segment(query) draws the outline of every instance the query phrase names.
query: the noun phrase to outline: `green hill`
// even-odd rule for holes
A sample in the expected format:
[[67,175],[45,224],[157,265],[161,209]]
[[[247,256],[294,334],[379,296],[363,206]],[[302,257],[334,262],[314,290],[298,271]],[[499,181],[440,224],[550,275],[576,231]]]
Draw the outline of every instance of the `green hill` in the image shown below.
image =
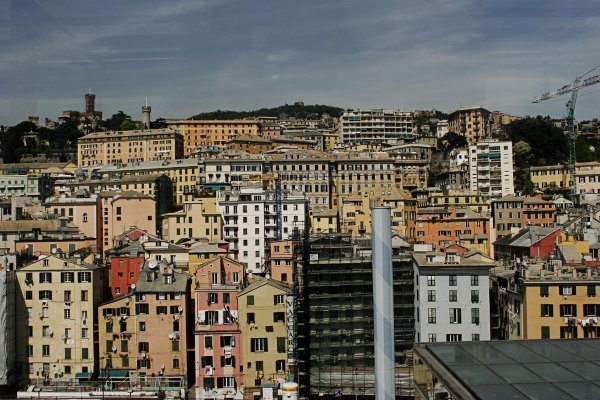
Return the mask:
[[305,105],[300,102],[292,105],[287,104],[273,108],[263,108],[252,111],[236,111],[220,110],[202,113],[193,116],[189,119],[205,120],[214,119],[238,119],[258,117],[296,118],[297,119],[320,119],[323,114],[327,114],[333,117],[339,117],[345,109],[337,107],[325,105]]

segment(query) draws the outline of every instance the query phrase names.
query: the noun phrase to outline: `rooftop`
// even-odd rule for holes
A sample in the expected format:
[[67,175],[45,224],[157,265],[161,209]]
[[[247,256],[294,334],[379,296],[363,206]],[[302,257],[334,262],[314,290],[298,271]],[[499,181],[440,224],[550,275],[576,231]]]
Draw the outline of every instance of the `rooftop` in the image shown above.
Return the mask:
[[[597,379],[600,374],[600,341],[596,340],[574,339],[572,340],[531,340],[480,342],[464,342],[415,344],[414,351],[454,397],[462,399],[514,399],[600,399],[600,384]],[[427,389],[416,380],[420,390]]]

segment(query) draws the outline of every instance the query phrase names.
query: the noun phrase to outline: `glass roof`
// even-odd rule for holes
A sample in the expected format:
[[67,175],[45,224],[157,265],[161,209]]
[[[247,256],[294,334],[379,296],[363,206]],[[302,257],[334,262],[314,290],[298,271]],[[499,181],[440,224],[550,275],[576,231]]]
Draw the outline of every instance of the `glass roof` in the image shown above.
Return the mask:
[[478,397],[483,400],[508,399],[518,400],[523,399],[600,399],[600,340],[590,339],[588,340],[549,340],[429,343],[424,345],[447,369],[447,371]]

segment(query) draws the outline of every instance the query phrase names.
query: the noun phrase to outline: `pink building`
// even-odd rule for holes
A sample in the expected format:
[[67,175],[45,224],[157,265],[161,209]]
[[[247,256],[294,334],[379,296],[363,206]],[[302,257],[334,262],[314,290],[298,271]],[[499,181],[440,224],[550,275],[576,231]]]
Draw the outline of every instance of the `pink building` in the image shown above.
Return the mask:
[[156,232],[156,203],[152,197],[136,192],[122,192],[106,191],[99,195],[93,194],[89,197],[55,197],[46,202],[45,206],[49,214],[67,218],[86,236],[96,238],[98,251],[103,252],[112,248],[113,237],[129,230],[134,226],[151,233]]
[[237,394],[242,394],[240,387],[243,383],[242,344],[240,327],[238,321],[238,295],[241,290],[243,282],[243,264],[226,257],[220,257],[200,265],[196,271],[196,284],[195,293],[196,313],[195,346],[196,352],[195,373],[196,395],[206,399],[228,397]]
[[294,281],[294,243],[290,239],[285,241],[275,241],[271,243],[271,249],[270,257],[271,267],[270,271],[272,279],[291,286]]

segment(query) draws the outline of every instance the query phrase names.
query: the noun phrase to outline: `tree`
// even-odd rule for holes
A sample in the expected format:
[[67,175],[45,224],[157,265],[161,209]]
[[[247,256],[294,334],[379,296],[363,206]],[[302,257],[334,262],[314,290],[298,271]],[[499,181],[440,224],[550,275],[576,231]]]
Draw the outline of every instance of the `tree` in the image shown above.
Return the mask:
[[446,153],[450,152],[453,149],[462,148],[467,147],[468,143],[465,137],[461,136],[454,132],[447,132],[442,138],[438,139],[438,148]]
[[112,115],[109,119],[105,120],[102,125],[105,129],[115,131],[122,130],[121,127],[125,121],[131,121],[131,116],[127,115],[122,111],[118,111],[117,113]]

